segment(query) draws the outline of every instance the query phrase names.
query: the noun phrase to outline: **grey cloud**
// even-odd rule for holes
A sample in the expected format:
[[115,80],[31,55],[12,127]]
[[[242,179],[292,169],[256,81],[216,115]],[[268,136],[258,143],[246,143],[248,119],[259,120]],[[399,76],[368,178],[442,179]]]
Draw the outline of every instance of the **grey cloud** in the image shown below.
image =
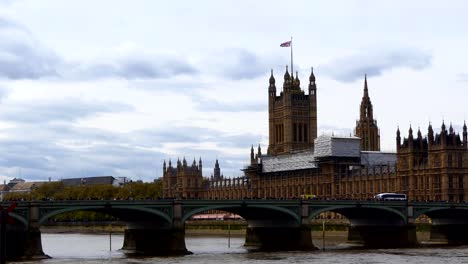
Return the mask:
[[200,111],[207,112],[261,112],[267,110],[267,105],[261,102],[223,102],[212,99],[209,100],[195,96],[192,96],[196,104],[196,108]]
[[50,50],[42,46],[27,29],[10,20],[0,17],[0,45],[0,77],[11,79],[36,79],[48,76],[58,76],[57,69],[62,60]]
[[416,70],[421,70],[430,66],[432,61],[432,53],[423,50],[412,48],[394,48],[392,49],[367,49],[355,54],[335,60],[319,68],[320,71],[330,76],[334,79],[343,82],[351,82],[362,78],[364,74],[371,76],[378,76],[391,69],[404,67]]
[[[20,123],[15,127],[1,129],[0,151],[4,153],[0,159],[0,174],[16,178],[21,170],[21,177],[31,180],[46,180],[49,176],[54,179],[102,175],[125,176],[150,181],[157,177],[162,175],[162,161],[171,159],[174,163],[179,158],[186,157],[190,164],[194,158],[202,157],[205,177],[210,175],[216,158],[220,161],[222,172],[227,176],[238,176],[243,173],[239,171],[248,160],[250,148],[250,144],[259,142],[261,137],[253,134],[227,135],[216,130],[193,127],[169,127],[157,130],[144,130],[127,133],[116,133],[96,129],[71,126],[65,123]],[[186,143],[176,147],[171,153],[164,153],[160,150],[163,144]],[[238,148],[245,149],[245,155],[226,154],[230,148]],[[212,142],[220,147],[215,149],[201,147],[204,142]]]
[[74,98],[66,98],[59,101],[40,101],[17,103],[11,106],[3,105],[3,109],[0,113],[0,119],[16,122],[31,123],[41,123],[55,121],[63,121],[70,122],[89,117],[96,114],[103,113],[116,112],[131,111],[133,110],[132,106],[120,103],[110,102],[99,102],[93,101],[89,102]]
[[72,77],[76,78],[93,79],[117,77],[127,79],[152,79],[167,78],[179,75],[192,75],[197,73],[197,69],[188,62],[177,58],[166,55],[152,55],[135,53],[110,59],[102,59],[90,62],[82,62],[76,63],[69,73]]
[[219,74],[223,77],[228,78],[233,80],[252,79],[262,76],[269,72],[269,69],[273,66],[275,69],[277,65],[282,65],[282,59],[277,56],[258,55],[246,49],[226,49],[223,53],[217,54],[213,57],[209,59],[209,65],[214,65],[211,69],[215,74]]

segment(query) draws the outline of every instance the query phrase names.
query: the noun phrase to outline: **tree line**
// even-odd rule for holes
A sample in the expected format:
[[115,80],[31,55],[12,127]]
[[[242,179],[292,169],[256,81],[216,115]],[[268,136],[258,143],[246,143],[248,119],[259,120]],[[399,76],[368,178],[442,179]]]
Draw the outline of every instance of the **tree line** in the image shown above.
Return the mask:
[[[44,201],[89,200],[146,200],[159,199],[162,195],[162,180],[157,180],[151,183],[135,182],[131,182],[118,187],[107,184],[97,185],[66,186],[61,182],[50,182],[42,184],[35,188],[30,192],[14,192],[6,193],[3,200],[12,201]],[[58,215],[49,220],[49,223],[58,222],[99,222],[115,221],[119,220],[110,215],[98,212],[86,211],[74,211]]]
[[94,185],[66,186],[61,182],[49,182],[40,185],[29,192],[9,192],[4,195],[4,200],[36,201],[57,200],[144,200],[159,199],[162,195],[162,180],[157,180],[154,182],[149,183],[139,182],[131,182],[121,186],[113,186],[108,184]]

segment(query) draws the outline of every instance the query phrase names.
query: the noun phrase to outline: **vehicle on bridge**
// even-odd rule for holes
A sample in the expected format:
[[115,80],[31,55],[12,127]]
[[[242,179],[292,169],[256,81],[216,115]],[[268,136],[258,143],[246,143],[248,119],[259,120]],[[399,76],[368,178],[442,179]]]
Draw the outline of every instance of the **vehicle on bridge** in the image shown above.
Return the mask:
[[374,198],[378,200],[389,201],[406,201],[407,199],[407,198],[406,194],[392,193],[381,193],[374,196]]
[[306,200],[312,199],[316,199],[317,197],[316,195],[312,194],[302,194],[301,196],[300,194],[300,198]]

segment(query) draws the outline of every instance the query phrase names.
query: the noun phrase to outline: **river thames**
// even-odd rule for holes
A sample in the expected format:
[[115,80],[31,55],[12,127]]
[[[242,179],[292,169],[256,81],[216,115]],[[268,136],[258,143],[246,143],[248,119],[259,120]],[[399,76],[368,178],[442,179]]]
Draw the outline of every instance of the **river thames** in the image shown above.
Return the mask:
[[[42,240],[44,252],[53,258],[32,262],[16,262],[20,263],[28,263],[55,264],[60,263],[75,264],[114,263],[118,264],[129,263],[145,263],[216,264],[221,263],[225,264],[236,263],[263,263],[267,264],[276,263],[357,263],[396,263],[415,264],[442,263],[447,264],[468,263],[468,246],[455,247],[439,246],[428,246],[419,248],[403,249],[368,249],[358,248],[345,243],[329,241],[325,247],[325,251],[320,250],[311,252],[249,252],[243,246],[244,238],[240,236],[231,238],[229,248],[227,237],[217,236],[187,236],[186,241],[187,248],[194,254],[180,257],[168,257],[134,258],[128,257],[118,249],[123,245],[123,234],[112,234],[112,251],[109,251],[109,235],[103,234],[42,234]],[[321,246],[321,241],[314,240],[317,246]]]

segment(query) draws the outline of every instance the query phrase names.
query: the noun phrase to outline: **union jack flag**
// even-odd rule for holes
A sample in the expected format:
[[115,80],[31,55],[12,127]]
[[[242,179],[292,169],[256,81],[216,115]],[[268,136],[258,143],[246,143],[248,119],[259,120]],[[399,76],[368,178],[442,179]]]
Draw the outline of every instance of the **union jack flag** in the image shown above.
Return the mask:
[[282,43],[281,42],[280,47],[290,47],[291,46],[291,42],[293,41],[288,41],[286,42]]

